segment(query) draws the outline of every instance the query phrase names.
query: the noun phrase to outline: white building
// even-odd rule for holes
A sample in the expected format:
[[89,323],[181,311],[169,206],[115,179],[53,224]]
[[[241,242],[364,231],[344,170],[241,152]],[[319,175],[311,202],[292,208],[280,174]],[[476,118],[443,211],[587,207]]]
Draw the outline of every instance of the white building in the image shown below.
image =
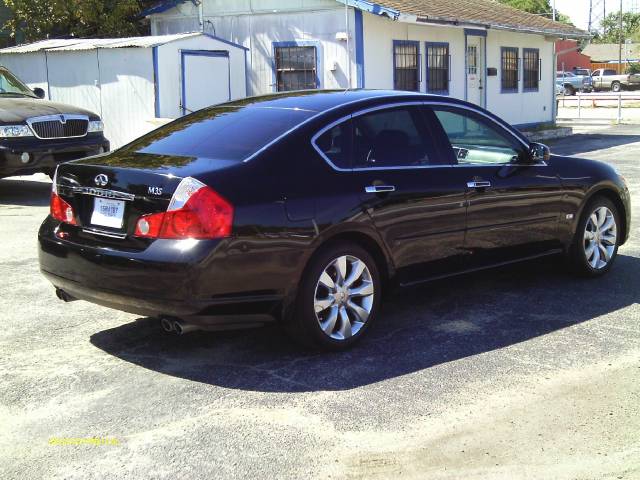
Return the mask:
[[41,87],[50,100],[85,108],[100,115],[105,125],[105,134],[114,149],[157,127],[161,123],[158,119],[176,118],[187,112],[196,110],[206,106],[246,96],[246,48],[199,32],[197,33],[114,39],[78,39],[48,40],[0,50],[0,63],[8,68],[32,88]]
[[158,4],[144,13],[151,23],[152,34],[159,35],[201,30],[248,48],[248,93],[253,95],[299,88],[339,88],[354,87],[416,90],[454,96],[479,104],[517,125],[549,122],[555,120],[555,64],[554,41],[560,38],[580,38],[588,36],[586,32],[488,0],[383,0],[379,3],[361,0],[169,0]]

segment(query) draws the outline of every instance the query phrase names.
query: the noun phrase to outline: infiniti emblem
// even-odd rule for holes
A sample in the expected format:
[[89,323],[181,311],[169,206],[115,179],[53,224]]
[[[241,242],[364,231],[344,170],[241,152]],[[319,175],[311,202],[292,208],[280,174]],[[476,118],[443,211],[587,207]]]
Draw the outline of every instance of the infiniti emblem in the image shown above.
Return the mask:
[[103,174],[99,174],[95,177],[94,181],[96,185],[102,187],[107,185],[109,181],[107,175]]

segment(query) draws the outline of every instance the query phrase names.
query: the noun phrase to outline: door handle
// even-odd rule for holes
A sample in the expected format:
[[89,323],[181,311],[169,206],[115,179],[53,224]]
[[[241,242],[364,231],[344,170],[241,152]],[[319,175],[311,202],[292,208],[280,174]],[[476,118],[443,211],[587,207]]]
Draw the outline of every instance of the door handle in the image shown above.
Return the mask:
[[470,188],[476,188],[478,189],[491,187],[491,183],[488,181],[469,181],[471,182],[467,182],[467,187]]
[[395,190],[395,186],[389,185],[373,185],[369,186],[365,186],[365,192],[368,193],[375,193],[394,192]]

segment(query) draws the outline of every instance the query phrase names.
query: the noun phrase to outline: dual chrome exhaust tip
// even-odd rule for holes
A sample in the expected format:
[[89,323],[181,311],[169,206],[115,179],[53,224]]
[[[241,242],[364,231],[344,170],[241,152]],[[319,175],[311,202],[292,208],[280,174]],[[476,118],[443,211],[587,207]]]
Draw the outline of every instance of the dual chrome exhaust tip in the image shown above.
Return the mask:
[[182,335],[194,331],[201,329],[197,325],[187,323],[181,320],[168,317],[161,317],[160,322],[161,328],[168,333],[173,333],[178,335]]

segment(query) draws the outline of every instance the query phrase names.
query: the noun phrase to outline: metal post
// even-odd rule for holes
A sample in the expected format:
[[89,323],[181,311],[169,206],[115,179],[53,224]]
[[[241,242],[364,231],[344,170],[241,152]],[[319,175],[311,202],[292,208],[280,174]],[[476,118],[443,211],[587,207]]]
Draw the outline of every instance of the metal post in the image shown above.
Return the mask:
[[618,105],[617,122],[615,123],[620,124],[622,121],[622,110],[621,112],[622,106],[622,95],[620,92],[618,95]]
[[618,74],[622,74],[622,47],[624,35],[623,30],[623,0],[620,0],[619,17],[619,52],[618,61],[619,59],[618,66]]
[[581,95],[579,91],[576,95],[577,96],[578,106],[578,118],[581,118]]

